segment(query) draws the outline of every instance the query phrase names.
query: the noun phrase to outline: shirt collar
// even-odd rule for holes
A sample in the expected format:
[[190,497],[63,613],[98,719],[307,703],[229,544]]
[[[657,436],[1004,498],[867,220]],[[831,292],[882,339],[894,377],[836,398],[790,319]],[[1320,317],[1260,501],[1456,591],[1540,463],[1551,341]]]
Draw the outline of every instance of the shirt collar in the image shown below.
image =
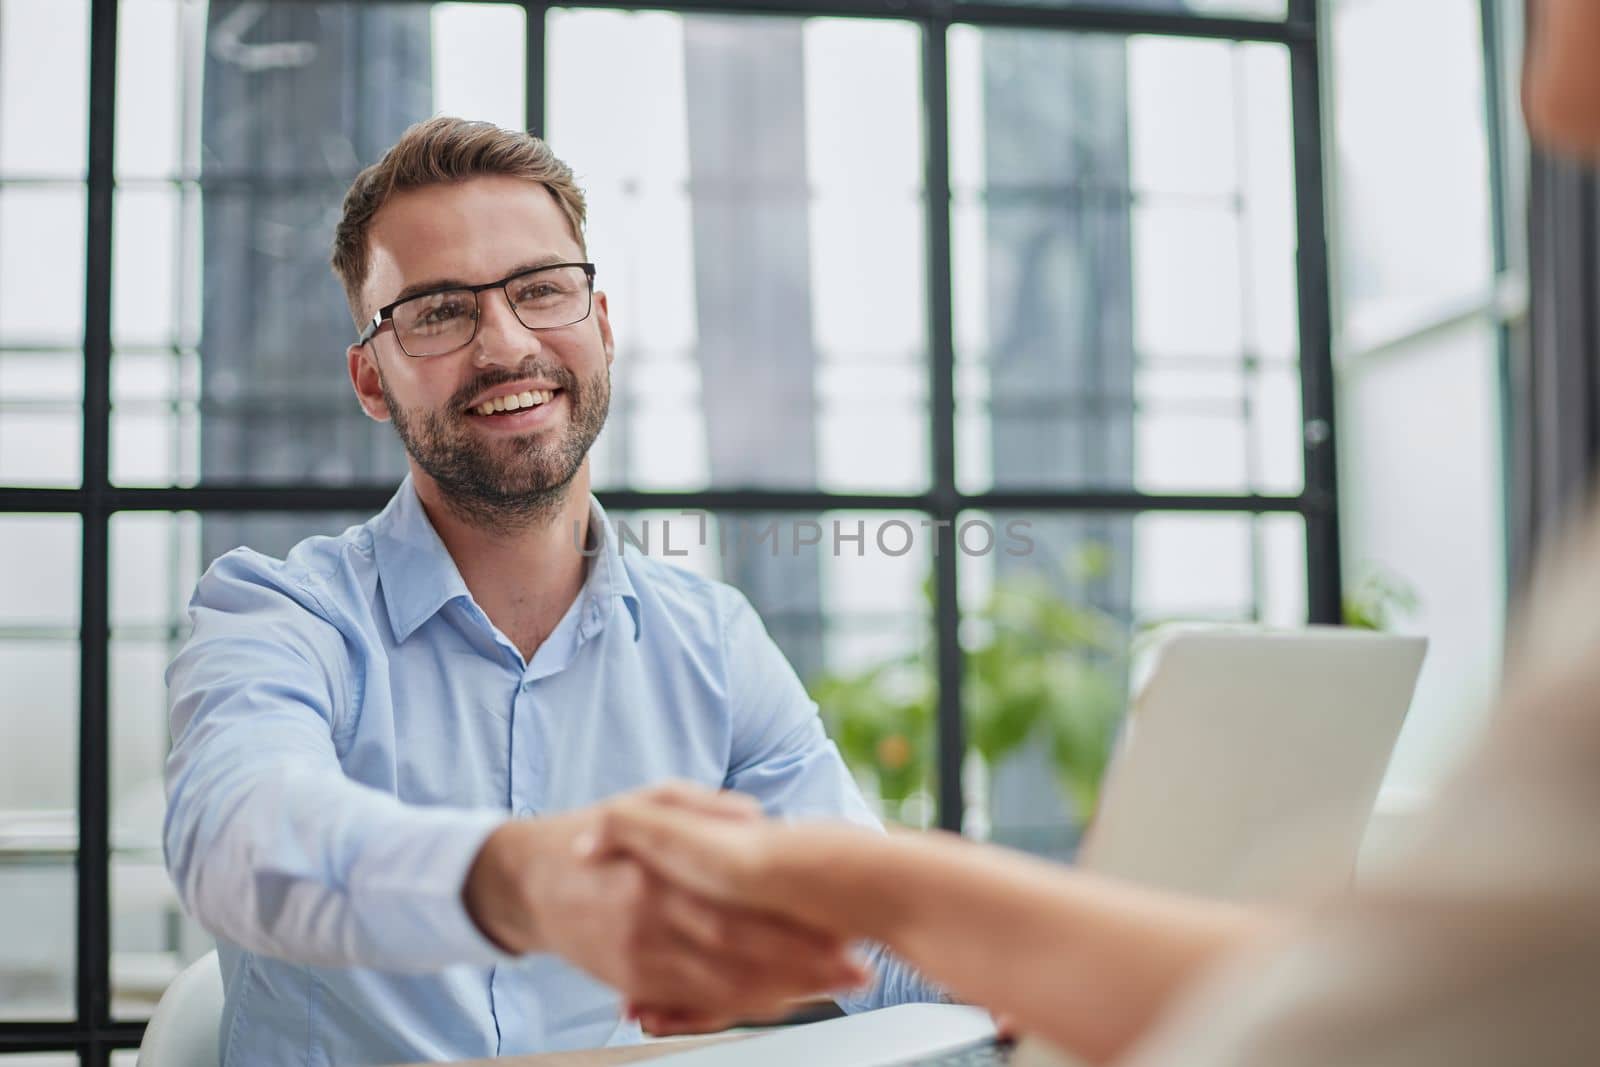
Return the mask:
[[[416,493],[410,474],[387,505],[372,522],[374,552],[390,624],[397,641],[402,642],[453,599],[472,599],[454,561],[427,516]],[[638,641],[640,629],[639,602],[623,559],[616,553],[603,508],[591,494],[589,503],[591,540],[589,572],[578,598],[582,605],[580,629],[586,637],[602,627],[614,599],[621,598],[628,607],[634,627],[634,639]]]
[[593,621],[586,629],[591,632],[598,629],[614,599],[620,598],[628,609],[634,629],[633,639],[638,642],[640,635],[640,603],[619,545],[614,544],[606,513],[596,498],[591,494],[589,524],[591,546],[586,551],[590,554],[591,564],[583,595],[589,598]]

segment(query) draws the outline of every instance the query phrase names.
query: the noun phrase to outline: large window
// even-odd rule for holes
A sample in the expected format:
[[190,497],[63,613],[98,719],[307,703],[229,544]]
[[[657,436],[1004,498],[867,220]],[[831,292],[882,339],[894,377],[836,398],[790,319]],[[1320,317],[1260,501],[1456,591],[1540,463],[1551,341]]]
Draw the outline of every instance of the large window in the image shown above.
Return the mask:
[[353,404],[341,354],[353,331],[326,257],[344,187],[414,120],[446,112],[540,131],[575,169],[590,198],[589,242],[618,336],[612,416],[593,453],[596,490],[613,515],[688,566],[743,588],[813,693],[869,798],[893,821],[955,828],[1067,858],[1121,707],[1129,652],[1149,625],[1176,619],[1336,622],[1341,584],[1332,418],[1329,263],[1324,240],[1318,14],[1313,0],[948,4],[925,1],[611,7],[514,3],[0,0],[0,540],[15,563],[0,586],[6,753],[0,795],[0,1050],[99,1064],[132,1045],[166,983],[210,943],[179,911],[160,864],[165,664],[185,636],[187,595],[210,560],[240,543],[277,555],[301,538],[358,523],[383,504],[406,468],[399,443]]

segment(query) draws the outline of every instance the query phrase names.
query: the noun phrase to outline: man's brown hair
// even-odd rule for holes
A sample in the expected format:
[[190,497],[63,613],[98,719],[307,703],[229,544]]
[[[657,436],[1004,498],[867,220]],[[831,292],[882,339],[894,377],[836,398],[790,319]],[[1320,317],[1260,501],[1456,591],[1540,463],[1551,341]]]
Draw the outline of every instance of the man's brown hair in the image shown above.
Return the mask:
[[359,323],[363,317],[359,297],[368,272],[368,232],[373,215],[397,192],[488,175],[521,177],[544,185],[567,217],[580,248],[584,250],[585,198],[570,169],[541,139],[525,132],[506,130],[486,122],[438,116],[410,126],[380,160],[361,171],[346,194],[333,243],[331,263],[346,292],[352,315]]

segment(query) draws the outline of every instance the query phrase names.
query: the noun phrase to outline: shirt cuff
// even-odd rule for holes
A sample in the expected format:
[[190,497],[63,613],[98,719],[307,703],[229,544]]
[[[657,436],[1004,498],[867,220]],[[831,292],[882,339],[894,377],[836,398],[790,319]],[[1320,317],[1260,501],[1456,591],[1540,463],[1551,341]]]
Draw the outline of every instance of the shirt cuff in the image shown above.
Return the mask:
[[881,945],[862,942],[857,948],[863,951],[874,971],[873,981],[866,989],[853,991],[834,997],[835,1001],[842,1010],[849,1014],[909,1003],[955,1003],[954,999],[940,986],[931,982]]

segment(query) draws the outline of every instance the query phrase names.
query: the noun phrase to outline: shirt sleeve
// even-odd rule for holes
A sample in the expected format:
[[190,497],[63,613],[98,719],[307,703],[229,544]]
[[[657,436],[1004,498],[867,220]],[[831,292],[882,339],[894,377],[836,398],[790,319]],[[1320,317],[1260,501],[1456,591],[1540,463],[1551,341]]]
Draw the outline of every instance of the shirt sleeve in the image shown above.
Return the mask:
[[[868,806],[834,743],[827,737],[815,704],[743,594],[728,588],[723,630],[728,699],[733,723],[733,741],[725,787],[754,796],[769,815],[791,819],[841,819],[881,831],[882,825]],[[865,1011],[900,1003],[948,1001],[948,995],[879,945],[865,946],[876,976],[867,990],[835,998],[846,1012]]]
[[167,810],[163,837],[167,864],[184,907],[209,931],[246,949],[301,963],[425,972],[460,963],[486,964],[507,958],[476,928],[460,897],[467,870],[488,834],[507,817],[499,811],[415,806],[344,776],[333,741],[339,716],[353,714],[349,655],[339,630],[314,608],[315,599],[271,572],[275,562],[242,550],[223,557],[203,576],[189,605],[194,630],[167,672],[172,749],[166,767]]

